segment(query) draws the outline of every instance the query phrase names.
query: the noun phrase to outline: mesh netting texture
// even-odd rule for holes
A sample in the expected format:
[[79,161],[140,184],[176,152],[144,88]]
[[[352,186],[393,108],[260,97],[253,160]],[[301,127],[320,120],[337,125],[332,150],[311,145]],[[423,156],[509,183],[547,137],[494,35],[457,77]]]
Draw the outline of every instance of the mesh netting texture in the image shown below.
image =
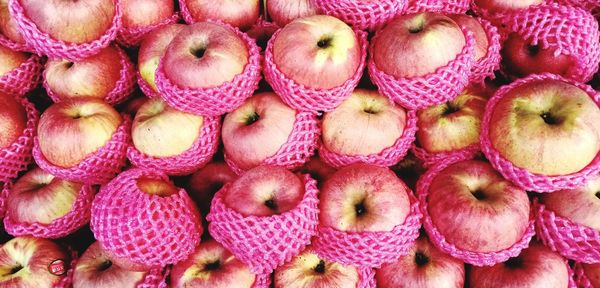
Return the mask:
[[0,34],[0,45],[8,48],[14,51],[26,52],[33,53],[35,52],[35,49],[26,44],[25,42],[21,43],[16,42],[10,39],[1,33]]
[[365,1],[341,0],[315,0],[314,4],[322,13],[338,18],[346,23],[350,24],[353,28],[363,30],[375,30],[383,26],[388,21],[401,14],[407,5],[407,0],[387,0]]
[[423,167],[428,168],[437,164],[444,160],[448,160],[452,159],[456,160],[463,159],[470,159],[475,157],[480,151],[480,147],[479,143],[468,146],[462,149],[444,152],[439,152],[431,153],[427,151],[423,148],[413,145],[411,149],[412,153],[422,162]]
[[21,136],[11,145],[3,149],[0,149],[0,182],[5,182],[9,181],[17,176],[19,172],[26,170],[32,159],[32,153],[33,141],[39,117],[39,114],[34,105],[25,98],[20,100],[27,113],[27,121],[26,128]]
[[18,96],[22,96],[36,87],[40,81],[43,68],[43,59],[36,55],[32,55],[18,67],[8,72],[0,77],[0,91],[7,94]]
[[404,14],[410,14],[424,12],[434,12],[452,14],[463,14],[469,10],[470,2],[469,0],[408,0],[408,5]]
[[500,68],[501,57],[500,53],[501,47],[501,37],[497,28],[490,22],[482,18],[476,18],[482,26],[486,34],[488,42],[488,47],[486,55],[473,64],[472,73],[470,78],[470,82],[479,83],[483,84],[488,77],[492,79],[495,77],[494,72]]
[[72,288],[73,280],[73,276],[78,258],[78,254],[75,250],[70,247],[66,247],[68,248],[66,249],[70,255],[71,259],[71,260],[68,264],[66,272],[62,277],[60,281],[53,287],[56,288]]
[[573,269],[574,274],[573,278],[576,284],[576,287],[583,288],[594,288],[590,280],[585,273],[585,272],[581,263],[575,263]]
[[138,46],[144,37],[149,33],[157,29],[169,24],[177,23],[180,18],[179,13],[175,13],[170,17],[163,20],[158,23],[147,26],[126,28],[122,27],[118,32],[116,40],[120,44],[126,47],[134,47]]
[[10,190],[12,186],[12,182],[6,182],[4,183],[0,183],[2,190],[1,188],[0,195],[0,219],[4,218],[6,213],[7,207],[6,208],[8,194],[10,193]]

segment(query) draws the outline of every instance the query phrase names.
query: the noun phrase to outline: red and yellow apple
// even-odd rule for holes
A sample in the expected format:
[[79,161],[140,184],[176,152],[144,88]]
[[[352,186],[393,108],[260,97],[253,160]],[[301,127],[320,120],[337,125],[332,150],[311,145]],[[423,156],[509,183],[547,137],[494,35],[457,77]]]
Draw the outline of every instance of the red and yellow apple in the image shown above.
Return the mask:
[[0,0],[0,33],[10,40],[16,43],[23,44],[27,43],[23,37],[20,32],[17,24],[15,20],[12,16],[9,11],[9,0]]
[[17,68],[22,64],[27,61],[30,55],[26,53],[15,51],[1,45],[0,46],[0,77],[3,76]]
[[600,287],[600,263],[594,264],[587,264],[581,263],[585,275],[592,285],[592,287]]
[[487,34],[482,25],[476,18],[465,14],[452,14],[447,16],[456,22],[457,24],[466,28],[472,32],[475,39],[475,60],[477,61],[483,58],[488,53],[489,42]]
[[474,0],[473,6],[474,5],[481,8],[486,10],[490,13],[495,13],[503,11],[517,10],[522,9],[528,8],[529,6],[541,4],[545,2],[545,0]]
[[584,186],[574,189],[557,191],[553,193],[544,193],[541,197],[541,202],[545,205],[546,209],[552,211],[557,215],[575,223],[600,231],[600,176],[596,176],[588,181]]
[[337,170],[337,169],[330,166],[319,158],[318,156],[313,156],[301,167],[295,170],[296,172],[304,174],[309,174],[317,183],[317,187],[321,188],[325,181],[331,177]]
[[122,18],[122,24],[124,29],[150,26],[157,24],[173,15],[175,9],[173,0],[121,0]]
[[311,0],[266,0],[266,9],[268,15],[270,19],[279,26],[283,27],[295,19],[304,17],[311,16],[318,14],[318,9]]
[[200,209],[201,212],[206,215],[210,211],[210,207],[213,196],[217,192],[227,183],[231,182],[237,178],[237,175],[223,162],[211,162],[191,175],[187,191],[190,196],[196,203]]
[[27,126],[27,114],[23,106],[11,95],[0,93],[0,136],[0,149],[7,148],[17,141],[19,137],[23,134]]
[[210,0],[186,0],[185,4],[194,20],[198,22],[209,20],[220,20],[231,25],[238,27],[243,30],[249,29],[259,18],[260,6],[260,0],[224,0],[215,2]]

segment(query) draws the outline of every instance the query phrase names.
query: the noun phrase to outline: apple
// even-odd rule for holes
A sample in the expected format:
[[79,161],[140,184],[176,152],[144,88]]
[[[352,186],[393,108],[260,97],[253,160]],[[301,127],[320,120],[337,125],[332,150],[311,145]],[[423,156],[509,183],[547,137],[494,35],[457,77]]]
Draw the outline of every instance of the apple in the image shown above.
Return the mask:
[[26,53],[15,51],[1,45],[0,46],[0,77],[3,76],[17,68],[29,59],[30,55]]
[[585,277],[589,280],[592,285],[592,287],[600,287],[600,263],[594,264],[589,264],[581,263],[581,265],[584,271]]
[[124,29],[143,27],[149,26],[157,24],[166,19],[170,18],[175,13],[174,0],[121,0],[122,18],[122,25]]
[[274,166],[260,166],[249,170],[232,183],[225,192],[223,199],[225,205],[245,217],[253,215],[254,216],[265,217],[280,214],[293,209],[300,203],[304,195],[304,184],[298,176],[283,168]]
[[0,249],[0,287],[31,288],[53,288],[64,278],[71,260],[69,255],[59,246],[55,243],[49,240],[26,236],[24,237],[16,237],[3,244]]
[[274,64],[285,76],[300,84],[317,89],[331,89],[342,85],[356,74],[361,62],[361,46],[357,37],[352,29],[346,24],[335,17],[323,15],[316,15],[297,19],[286,25],[275,37],[271,39],[273,47],[272,51]]
[[179,155],[190,149],[197,140],[200,135],[204,120],[203,116],[194,115],[176,110],[166,104],[163,100],[157,98],[149,100],[140,107],[134,119],[132,127],[132,137],[134,147],[139,151],[147,155],[154,157],[170,157]]
[[136,114],[140,107],[150,99],[146,97],[141,90],[137,89],[136,89],[130,97],[116,109],[131,116],[133,118]]
[[566,261],[559,255],[551,251],[547,247],[535,242],[531,242],[529,248],[523,249],[519,256],[511,258],[503,263],[499,263],[493,266],[472,267],[469,279],[470,287],[476,288],[483,287],[487,288],[504,287],[526,287],[565,288],[569,287],[569,274]]
[[185,27],[176,35],[168,46],[161,61],[165,76],[178,86],[193,89],[201,89],[217,87],[231,80],[236,76],[242,73],[249,60],[249,51],[244,40],[233,31],[223,25],[209,22],[200,22]]
[[488,163],[477,160],[467,160],[452,164],[439,172],[432,180],[430,184],[427,199],[427,210],[433,224],[448,243],[455,245],[459,249],[482,253],[495,252],[510,248],[514,244],[521,240],[529,225],[530,204],[526,192],[505,179]]
[[155,82],[155,73],[158,67],[160,59],[164,54],[168,46],[172,40],[186,25],[180,24],[167,24],[147,34],[141,42],[138,54],[138,70],[142,78],[154,91],[159,92]]
[[190,196],[196,203],[204,215],[208,214],[213,196],[217,192],[227,183],[234,181],[238,176],[223,162],[211,162],[191,175],[189,182],[187,191]]
[[518,10],[527,8],[531,6],[541,4],[545,2],[545,0],[474,0],[473,5],[486,10],[491,14],[503,11]]
[[249,29],[259,18],[260,6],[260,0],[226,0],[215,2],[211,0],[185,0],[183,4],[186,6],[195,22],[200,22],[208,20],[220,20],[231,25],[238,27],[243,30]]
[[408,151],[407,155],[397,164],[389,168],[401,179],[401,180],[405,182],[410,189],[414,191],[416,188],[416,184],[421,175],[427,170],[423,166],[422,161],[415,156],[412,151]]
[[440,251],[428,240],[426,236],[421,236],[416,241],[414,246],[410,249],[408,254],[399,258],[396,262],[384,264],[377,270],[375,276],[378,288],[383,288],[421,287],[442,288],[460,288],[464,287],[465,275],[465,266],[463,262],[451,256]]
[[257,94],[247,99],[240,107],[226,115],[223,123],[222,132],[222,139],[224,147],[224,152],[230,161],[234,162],[240,169],[246,170],[259,165],[269,157],[276,154],[279,150],[288,140],[293,130],[294,124],[296,120],[296,111],[285,104],[275,93],[269,92]]
[[323,288],[327,287],[346,288],[352,288],[359,287],[360,279],[359,272],[357,268],[326,260],[321,258],[309,247],[305,251],[291,259],[290,261],[275,269],[274,274],[274,288]]
[[19,137],[23,134],[27,126],[27,114],[23,106],[11,95],[0,93],[0,136],[0,149],[4,149],[10,146],[17,141]]
[[477,61],[481,59],[487,55],[489,44],[488,36],[481,23],[474,17],[464,14],[452,14],[447,16],[456,22],[455,23],[468,29],[473,33],[475,41],[475,60]]
[[434,72],[437,68],[445,66],[459,55],[466,44],[465,36],[458,25],[450,18],[439,13],[426,12],[422,13],[402,15],[389,22],[384,28],[377,33],[377,37],[372,42],[371,55],[377,68],[387,74],[400,78],[409,78],[427,75]]
[[337,170],[337,169],[330,166],[319,158],[318,156],[313,156],[301,167],[294,170],[299,173],[305,174],[309,174],[313,179],[317,181],[318,188],[321,188],[325,181],[331,177]]
[[468,88],[453,100],[417,111],[417,120],[418,130],[416,136],[420,147],[431,153],[455,151],[465,148],[471,145],[479,143],[482,120],[485,110],[487,99],[475,90]]
[[596,104],[585,91],[571,84],[559,80],[547,79],[541,79],[522,84],[507,91],[493,108],[489,124],[489,137],[492,145],[500,155],[516,166],[525,169],[530,172],[549,176],[570,174],[580,171],[590,163],[596,156],[600,148],[600,127],[595,123],[600,123],[600,110]]
[[394,105],[387,97],[380,94],[375,90],[357,89],[333,111],[325,113],[322,122],[322,142],[324,147],[335,153],[343,155],[367,155],[376,154],[389,147],[393,146],[398,139],[402,136],[407,122],[407,112],[402,107]]
[[41,116],[37,130],[39,148],[45,159],[54,165],[65,168],[74,167],[86,158],[96,152],[110,140],[122,122],[122,118],[114,108],[97,98],[74,98],[51,105]]
[[116,13],[116,6],[114,0],[79,0],[75,1],[53,0],[17,0],[23,8],[25,16],[32,21],[41,32],[46,33],[52,38],[69,43],[73,43],[78,44],[91,42],[100,38],[112,25],[113,19]]
[[24,45],[26,43],[25,40],[19,31],[19,29],[15,20],[11,15],[9,11],[9,0],[0,0],[0,33],[8,39],[16,43]]
[[355,164],[340,169],[326,181],[319,194],[320,226],[329,227],[339,231],[352,232],[384,232],[393,230],[397,226],[403,224],[410,211],[409,189],[390,169],[366,164]]
[[143,272],[130,271],[113,263],[108,253],[101,247],[99,242],[95,242],[88,248],[78,260],[74,269],[73,276],[73,288],[111,288],[115,287],[124,288],[135,288],[144,278],[147,273]]
[[315,6],[311,0],[266,0],[266,7],[269,18],[279,26],[283,27],[295,19],[314,15],[319,14],[318,8]]
[[213,239],[200,244],[195,251],[189,258],[174,265],[171,272],[171,288],[252,288],[257,276],[251,272],[248,266],[234,257],[229,251]]

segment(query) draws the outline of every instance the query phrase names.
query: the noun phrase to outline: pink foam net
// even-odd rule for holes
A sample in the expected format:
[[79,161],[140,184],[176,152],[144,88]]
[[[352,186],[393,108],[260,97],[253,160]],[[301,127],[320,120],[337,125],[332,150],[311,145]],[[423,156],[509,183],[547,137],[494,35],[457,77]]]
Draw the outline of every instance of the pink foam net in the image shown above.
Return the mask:
[[254,284],[253,284],[252,288],[270,288],[271,286],[271,275],[269,274],[264,273],[262,274],[257,274],[255,280]]
[[[136,70],[130,59],[122,49],[115,45],[114,47],[118,50],[120,58],[121,67],[119,80],[115,83],[115,87],[105,96],[104,100],[111,105],[115,105],[120,103],[127,99],[127,98],[134,90],[136,83]],[[56,103],[61,101],[61,97],[54,92],[48,84],[45,78],[46,76],[46,71],[42,74],[44,75],[43,85],[49,97]]]
[[136,78],[138,86],[145,96],[146,96],[151,99],[160,97],[158,92],[154,90],[154,88],[143,79],[139,71],[136,71]]
[[469,0],[408,0],[408,5],[406,10],[404,14],[410,14],[424,12],[433,12],[453,14],[463,14],[469,10],[470,2]]
[[17,176],[19,172],[26,170],[32,159],[31,156],[33,144],[33,139],[35,134],[39,116],[39,114],[35,107],[25,98],[20,100],[27,113],[27,125],[22,135],[11,145],[3,149],[0,149],[0,182],[5,182],[9,181]]
[[170,17],[163,20],[158,23],[147,26],[140,27],[124,28],[123,26],[117,35],[117,42],[122,45],[126,47],[133,47],[138,46],[144,37],[149,33],[159,28],[169,24],[177,23],[180,18],[179,13],[175,13]]
[[69,252],[71,259],[70,263],[68,264],[68,268],[66,272],[66,273],[56,285],[54,285],[54,288],[72,288],[73,280],[73,276],[78,258],[78,252],[69,247],[67,247],[67,251]]
[[171,106],[179,110],[195,114],[207,116],[218,116],[234,110],[242,104],[246,98],[250,97],[257,88],[261,78],[260,55],[260,50],[252,38],[238,29],[230,25],[219,21],[214,22],[228,28],[237,35],[245,42],[248,49],[249,55],[248,63],[241,74],[236,75],[232,80],[214,88],[196,89],[181,87],[171,81],[164,73],[163,61],[160,61],[156,74],[156,83],[161,97]]
[[4,217],[6,213],[7,207],[6,207],[8,195],[12,186],[12,182],[8,182],[4,183],[0,183],[2,189],[0,192],[0,219]]
[[581,263],[575,263],[574,266],[573,270],[574,274],[573,278],[576,284],[576,286],[574,287],[585,288],[594,288],[590,280],[585,273]]
[[4,75],[0,76],[0,92],[17,96],[22,96],[33,89],[39,84],[41,77],[43,66],[43,59],[36,55],[32,55],[18,67],[8,72]]
[[597,17],[600,16],[600,1],[596,0],[558,0],[555,2],[565,5],[580,7],[590,11]]
[[[481,7],[474,2],[477,0],[470,0],[471,4],[471,9],[476,15],[489,21],[498,27],[501,33],[504,34],[506,26],[504,25],[506,19],[508,21],[510,13],[517,13],[525,9],[519,9],[514,11],[506,10],[490,11],[485,8]],[[542,3],[549,3],[553,2],[553,0],[542,0]],[[532,6],[538,6],[534,5]]]
[[19,43],[12,40],[0,33],[0,45],[1,45],[10,49],[14,51],[27,52],[35,53],[35,49],[34,49],[25,43]]
[[20,2],[22,0],[9,0],[9,9],[11,16],[13,16],[19,28],[20,32],[28,45],[34,48],[38,54],[47,56],[51,58],[62,58],[77,61],[98,53],[98,51],[108,46],[116,37],[118,31],[121,27],[121,20],[122,12],[120,8],[120,1],[115,1],[115,14],[112,24],[100,38],[90,42],[79,44],[69,43],[56,39],[39,29],[34,22],[25,15],[25,11]]
[[102,187],[92,204],[92,218],[90,224],[92,232],[103,248],[117,257],[126,259],[135,263],[150,267],[159,267],[176,263],[185,259],[191,254],[199,243],[203,229],[197,208],[184,189],[180,189],[178,193],[165,197],[150,195],[139,190],[136,180],[142,177],[146,178],[169,181],[168,176],[158,171],[139,169],[132,169],[122,173],[110,182]]
[[437,164],[444,160],[448,160],[453,159],[453,160],[466,159],[474,158],[480,151],[480,147],[479,143],[468,146],[462,149],[452,151],[444,152],[431,153],[420,147],[416,145],[412,146],[411,150],[416,157],[421,161],[423,167],[428,168]]
[[264,71],[265,79],[286,104],[297,110],[311,112],[315,113],[319,111],[331,111],[347,98],[357,86],[362,76],[364,70],[366,58],[368,41],[366,32],[360,31],[354,31],[361,46],[361,61],[355,74],[342,85],[331,89],[316,89],[297,83],[292,79],[288,78],[284,73],[279,70],[273,59],[273,44],[281,29],[274,34],[269,42],[265,52],[265,60]]
[[148,271],[148,272],[144,277],[141,283],[137,283],[136,288],[167,288],[166,278],[167,278],[170,272],[169,266],[161,268],[154,268]]
[[367,267],[361,267],[363,268],[359,268],[359,277],[360,281],[358,285],[357,284],[357,288],[375,288],[377,287],[375,277],[375,273],[374,269]]
[[480,18],[476,18],[482,26],[487,36],[488,44],[488,49],[485,56],[474,63],[470,80],[471,82],[480,83],[484,83],[486,78],[494,79],[495,77],[494,72],[500,68],[501,57],[500,53],[501,47],[501,37],[497,28],[487,20]]
[[4,219],[5,230],[11,235],[16,236],[14,237],[29,235],[40,238],[55,239],[66,236],[77,230],[90,221],[90,210],[95,191],[90,185],[84,185],[80,191],[76,199],[71,208],[70,212],[63,216],[54,220],[50,224],[34,223],[27,223],[17,222],[10,217],[10,214],[7,213]]
[[215,196],[212,201],[211,210],[207,217],[209,224],[209,231],[211,236],[234,254],[237,259],[249,265],[252,272],[257,273],[270,273],[277,267],[289,261],[306,247],[311,241],[311,237],[315,235],[318,222],[318,201],[316,183],[310,176],[304,174],[305,188],[305,193],[301,202],[293,209],[280,214],[266,217],[252,216],[245,217],[225,205],[223,198],[231,184],[226,184]]
[[181,16],[186,23],[188,24],[192,24],[196,22],[190,12],[187,6],[186,0],[178,0],[179,4],[180,12]]
[[40,168],[60,178],[76,182],[88,184],[103,184],[111,180],[121,169],[125,165],[126,155],[126,151],[130,141],[130,121],[128,116],[123,116],[124,121],[106,144],[96,152],[90,155],[76,166],[69,168],[65,168],[54,165],[47,160],[41,152],[37,138],[34,139],[33,157]]
[[547,74],[532,75],[514,82],[512,84],[501,87],[488,102],[486,108],[482,124],[481,141],[481,148],[486,157],[494,167],[497,170],[506,178],[527,191],[546,192],[551,192],[566,189],[573,189],[581,186],[585,184],[589,178],[594,177],[600,173],[600,152],[589,165],[580,171],[572,174],[557,176],[548,176],[532,173],[522,168],[514,166],[511,162],[503,157],[493,146],[489,137],[491,117],[495,106],[505,94],[519,86],[535,81],[551,79],[565,82],[574,85],[587,92],[599,106],[600,104],[600,93],[594,90],[589,86],[551,74]]
[[[404,107],[412,110],[416,110],[446,102],[454,98],[460,94],[468,84],[474,62],[474,52],[475,40],[472,32],[466,28],[461,27],[466,39],[466,44],[460,54],[453,60],[449,62],[446,66],[440,67],[433,73],[428,74],[424,76],[409,78],[397,78],[378,69],[374,61],[373,56],[369,58],[368,68],[371,79],[378,87],[380,93],[387,96],[393,101]],[[381,35],[377,32],[371,43],[371,52],[372,50],[374,41]]]
[[343,0],[315,0],[314,3],[318,9],[325,14],[333,16],[353,26],[353,28],[363,30],[375,30],[383,26],[388,21],[392,19],[401,13],[407,5],[407,0],[387,0],[365,1]]
[[246,32],[250,37],[255,39],[258,40],[262,38],[260,37],[267,37],[269,38],[280,28],[276,23],[267,21],[263,16],[260,16],[255,24],[247,31]]
[[170,157],[155,157],[147,155],[141,152],[132,144],[128,147],[127,156],[133,165],[142,168],[148,168],[158,170],[170,175],[185,175],[190,174],[203,166],[210,161],[218,149],[220,128],[220,117],[204,117],[204,121],[197,139],[189,149],[179,155]]

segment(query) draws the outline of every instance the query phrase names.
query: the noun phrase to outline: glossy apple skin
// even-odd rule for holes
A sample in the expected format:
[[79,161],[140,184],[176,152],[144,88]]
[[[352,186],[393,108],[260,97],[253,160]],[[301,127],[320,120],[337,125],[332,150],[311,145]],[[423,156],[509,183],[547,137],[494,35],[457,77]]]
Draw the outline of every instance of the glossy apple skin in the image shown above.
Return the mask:
[[287,142],[289,137],[293,130],[294,124],[296,120],[296,111],[288,106],[274,93],[267,92],[255,95],[245,101],[240,107],[226,115],[223,123],[222,132],[222,139],[227,157],[242,169],[246,170],[261,164],[265,160],[269,157],[275,155],[283,145]]
[[5,36],[10,40],[17,43],[21,44],[25,44],[25,41],[23,37],[20,33],[16,22],[10,14],[8,6],[8,0],[0,0],[0,33]]
[[130,28],[143,27],[157,24],[173,15],[174,11],[174,0],[121,0],[122,18],[122,22],[123,28]]
[[597,176],[587,182],[585,186],[576,189],[568,190],[563,190],[552,193],[545,193],[541,195],[541,200],[547,209],[575,223],[589,227],[596,230],[600,231],[600,177]]
[[490,12],[490,13],[509,10],[513,10],[524,9],[528,7],[533,5],[542,4],[545,0],[474,0],[474,5]]
[[287,77],[300,84],[319,89],[330,89],[342,85],[356,73],[361,61],[361,48],[357,37],[352,29],[339,19],[330,16],[320,15],[315,15],[294,20],[283,28],[273,41],[273,60],[278,69]]
[[231,80],[236,76],[242,73],[248,61],[249,53],[245,42],[236,34],[225,26],[208,22],[200,22],[185,27],[176,35],[168,46],[162,59],[165,75],[174,83],[182,87],[193,88],[210,88],[219,86],[224,83]]
[[[65,276],[58,276],[51,274],[48,268],[55,260],[63,260],[65,271],[69,268],[70,256],[60,247],[52,241],[40,238],[36,238],[28,236],[14,238],[2,245],[0,249],[0,287],[23,288],[53,288]],[[14,268],[23,267],[16,273],[11,273]]]
[[494,252],[509,248],[521,239],[528,228],[530,205],[526,192],[522,190],[503,178],[489,163],[477,160],[468,160],[452,164],[438,173],[431,182],[427,199],[428,203],[427,208],[433,224],[445,238],[447,242],[453,244],[460,249],[476,252]]
[[[560,256],[539,243],[532,242],[529,247],[523,250],[520,255],[516,257],[518,260],[511,258],[508,262],[499,263],[493,266],[472,267],[469,279],[470,287],[476,288],[517,287],[532,288],[536,287],[553,288],[568,288],[568,278],[569,278],[566,261]],[[515,262],[522,262],[517,265],[513,266]]]
[[487,99],[475,91],[467,89],[454,99],[443,104],[432,106],[417,112],[417,122],[418,128],[416,136],[420,147],[431,153],[454,151],[479,143],[481,128],[481,123],[485,110]]
[[426,237],[423,236],[416,240],[415,245],[410,249],[408,254],[399,258],[396,262],[382,265],[376,272],[377,287],[382,288],[410,288],[414,287],[431,288],[460,288],[464,287],[465,275],[465,267],[464,263],[453,257],[438,250]]
[[15,100],[13,96],[6,94],[0,93],[0,136],[0,149],[6,148],[12,145],[24,132],[27,126],[27,113],[21,104]]
[[68,60],[62,59],[49,60],[44,71],[44,76],[49,88],[62,100],[70,98],[81,97],[92,97],[104,99],[110,92],[114,90],[121,77],[121,72],[122,68],[120,52],[115,46],[109,46],[101,50],[98,54],[76,62],[72,62]]
[[49,162],[55,165],[66,168],[75,166],[87,157],[97,151],[107,143],[122,122],[121,117],[115,109],[101,100],[94,98],[75,98],[60,102],[52,105],[41,115],[37,131],[40,151]]
[[318,15],[318,8],[313,4],[311,0],[266,0],[266,6],[268,13],[269,18],[280,27],[283,27],[295,19],[309,16]]
[[365,155],[376,154],[389,147],[393,146],[397,140],[403,135],[407,120],[406,112],[402,107],[394,105],[389,99],[376,91],[357,89],[333,111],[325,113],[322,122],[322,137],[323,145],[329,150],[339,154],[348,155]]
[[230,169],[226,163],[222,162],[211,162],[193,174],[190,178],[187,191],[190,196],[197,204],[203,214],[208,214],[213,196],[219,190],[227,183],[234,181],[238,176]]
[[0,76],[4,76],[11,71],[17,68],[26,61],[27,61],[30,56],[29,54],[12,50],[6,47],[0,45]]
[[204,119],[202,116],[195,115],[176,110],[160,99],[150,99],[140,107],[134,119],[132,127],[132,138],[135,148],[144,154],[155,157],[170,157],[179,155],[191,148],[200,135]]
[[36,25],[39,30],[48,34],[54,39],[77,44],[86,43],[100,38],[109,29],[112,24],[115,13],[115,5],[113,0],[79,0],[75,1],[53,0],[18,0],[23,8],[25,15]]
[[592,287],[600,287],[600,264],[581,264],[583,268],[585,275],[590,281],[592,285]]
[[247,30],[258,20],[260,9],[260,0],[224,0],[216,2],[211,0],[186,0],[187,7],[195,21],[220,20],[231,25],[238,27],[243,30]]
[[75,267],[73,277],[73,288],[134,288],[142,281],[147,272],[140,272],[130,271],[114,264],[110,258],[108,253],[102,249],[99,242],[95,242],[88,248],[78,260]]
[[[354,288],[358,286],[360,280],[358,269],[352,266],[348,266],[335,262],[331,262],[321,258],[308,247],[305,251],[295,257],[290,261],[274,270],[274,288],[323,288],[327,287],[346,288]],[[322,272],[317,270],[322,268]],[[322,267],[316,268],[321,264]]]
[[600,117],[600,110],[586,92],[575,86],[558,80],[537,80],[517,87],[509,91],[495,106],[490,120],[489,135],[493,147],[505,158],[518,167],[526,169],[530,172],[550,176],[565,175],[580,171],[590,163],[596,156],[600,148]]
[[326,180],[330,178],[337,170],[337,169],[330,166],[319,158],[318,156],[313,156],[301,167],[295,170],[296,172],[304,174],[309,174],[313,179],[317,181],[317,187],[321,188]]
[[145,82],[149,84],[155,92],[159,92],[155,82],[155,73],[158,67],[160,59],[164,54],[172,39],[187,25],[179,24],[168,24],[149,33],[145,36],[140,44],[140,48],[138,54],[138,69],[142,78],[143,78]]
[[171,274],[171,288],[252,288],[257,276],[252,273],[247,265],[237,259],[225,248],[217,242],[213,240],[201,243],[193,254],[187,259],[174,265]]
[[388,23],[383,29],[378,32],[378,37],[374,40],[371,54],[377,68],[387,74],[400,78],[407,78],[421,76],[434,72],[437,68],[445,66],[460,54],[466,43],[465,37],[459,26],[451,19],[441,14],[426,12],[425,13],[402,15]]
[[[395,226],[403,224],[410,211],[410,200],[407,193],[411,193],[407,186],[389,169],[365,164],[357,164],[341,168],[326,181],[319,195],[320,201],[319,206],[320,212],[320,225],[324,227],[330,227],[339,231],[356,232],[372,232],[391,231]],[[363,209],[358,209],[359,205]]]
[[464,14],[452,14],[448,15],[455,23],[468,29],[473,32],[475,40],[475,60],[477,61],[483,58],[487,54],[489,45],[488,37],[486,32],[480,22],[474,17]]

